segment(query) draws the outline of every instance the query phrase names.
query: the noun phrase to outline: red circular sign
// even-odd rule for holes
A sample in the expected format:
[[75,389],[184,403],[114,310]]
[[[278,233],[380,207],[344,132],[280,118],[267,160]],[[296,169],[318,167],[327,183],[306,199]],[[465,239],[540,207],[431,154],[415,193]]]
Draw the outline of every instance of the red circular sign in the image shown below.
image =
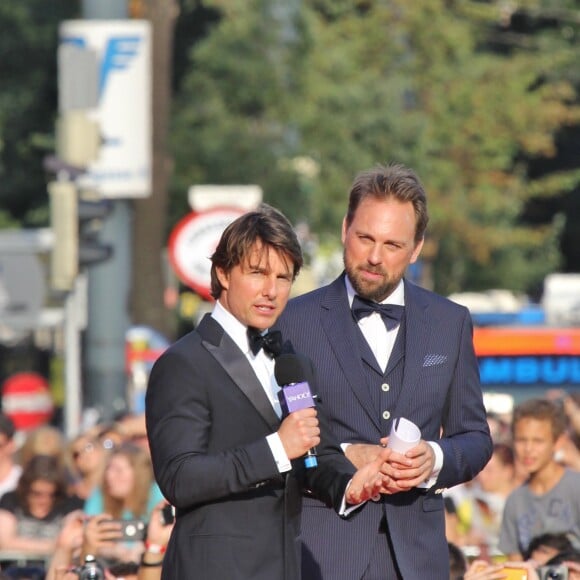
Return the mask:
[[52,398],[47,380],[40,374],[32,372],[19,372],[5,380],[2,389],[2,411],[11,418],[17,430],[24,430],[33,429],[46,423],[51,419],[54,409]]
[[184,217],[174,228],[168,241],[169,259],[171,264],[181,281],[190,287],[206,300],[211,300],[211,257],[225,228],[238,217],[247,212],[243,209],[234,207],[220,207],[201,212],[193,212]]

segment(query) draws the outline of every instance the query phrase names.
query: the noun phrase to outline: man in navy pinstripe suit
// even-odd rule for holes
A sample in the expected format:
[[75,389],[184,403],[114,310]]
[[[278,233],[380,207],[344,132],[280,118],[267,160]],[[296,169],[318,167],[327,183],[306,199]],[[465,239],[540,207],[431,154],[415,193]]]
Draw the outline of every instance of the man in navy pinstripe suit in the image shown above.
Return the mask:
[[468,310],[404,279],[405,269],[419,257],[428,220],[425,191],[415,173],[402,165],[388,165],[360,173],[353,183],[342,231],[345,272],[329,285],[291,300],[277,325],[296,347],[315,362],[320,396],[333,422],[334,433],[343,444],[347,457],[357,466],[367,463],[386,442],[394,419],[405,416],[421,429],[421,442],[403,455],[393,452],[383,471],[389,477],[380,497],[351,521],[341,521],[322,503],[313,497],[305,498],[302,523],[304,580],[447,580],[449,576],[448,551],[445,535],[443,489],[471,479],[487,464],[492,448],[472,340],[472,323]]

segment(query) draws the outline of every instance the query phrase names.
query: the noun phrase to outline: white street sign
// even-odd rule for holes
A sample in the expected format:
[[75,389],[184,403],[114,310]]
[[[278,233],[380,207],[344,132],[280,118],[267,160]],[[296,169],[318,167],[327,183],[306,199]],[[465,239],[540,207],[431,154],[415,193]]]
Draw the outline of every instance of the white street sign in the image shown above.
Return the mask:
[[95,190],[104,198],[136,198],[149,196],[151,192],[152,145],[151,140],[151,34],[149,22],[140,20],[74,20],[63,22],[60,27],[59,76],[65,77],[60,81],[59,108],[63,116],[78,108],[87,109],[87,113],[98,125],[101,141],[97,159],[89,164],[87,173],[79,177],[78,184],[83,188]]

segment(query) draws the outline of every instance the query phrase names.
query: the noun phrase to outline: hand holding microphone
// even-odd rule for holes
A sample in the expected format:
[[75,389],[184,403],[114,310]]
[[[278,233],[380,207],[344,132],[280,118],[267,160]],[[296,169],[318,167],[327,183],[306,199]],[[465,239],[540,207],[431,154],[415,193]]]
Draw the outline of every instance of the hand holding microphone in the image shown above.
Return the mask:
[[305,455],[305,467],[310,468],[317,466],[316,453],[315,447],[320,443],[320,433],[314,399],[307,381],[308,371],[303,359],[297,354],[284,354],[276,358],[274,372],[277,383],[282,387],[278,395],[283,413],[284,419],[278,433],[289,459],[293,459]]

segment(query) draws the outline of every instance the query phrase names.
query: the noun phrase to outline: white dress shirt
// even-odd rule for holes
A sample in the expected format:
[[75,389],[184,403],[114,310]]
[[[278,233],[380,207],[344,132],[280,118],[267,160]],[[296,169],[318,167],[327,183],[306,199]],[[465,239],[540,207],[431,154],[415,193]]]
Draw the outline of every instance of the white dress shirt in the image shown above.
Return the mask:
[[[385,372],[391,354],[399,331],[400,325],[388,331],[379,312],[373,312],[373,313],[359,320],[358,325],[373,353],[383,373]],[[404,306],[404,287],[402,279],[397,288],[380,304],[393,304]],[[350,308],[352,304],[355,295],[355,291],[348,277],[345,277],[345,281]]]
[[[277,415],[281,418],[281,407],[277,394],[280,389],[274,377],[274,361],[261,349],[255,356],[250,350],[247,333],[247,327],[222,306],[218,300],[215,304],[211,315],[222,327],[244,354],[255,373],[263,388]],[[266,437],[280,473],[290,471],[292,467],[277,432]]]

